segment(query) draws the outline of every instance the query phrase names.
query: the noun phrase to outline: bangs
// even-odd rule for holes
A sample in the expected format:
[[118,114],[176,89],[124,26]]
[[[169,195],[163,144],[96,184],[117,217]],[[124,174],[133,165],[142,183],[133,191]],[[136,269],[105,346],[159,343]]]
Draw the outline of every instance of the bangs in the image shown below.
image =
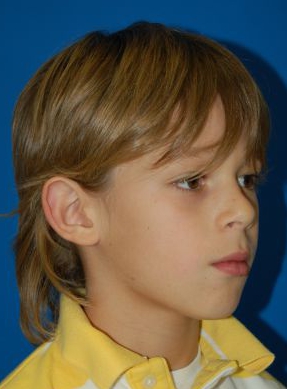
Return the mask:
[[266,148],[269,136],[269,110],[259,89],[253,79],[243,65],[232,53],[213,42],[197,36],[188,37],[188,53],[186,57],[187,73],[180,92],[176,107],[172,116],[165,125],[167,130],[160,139],[161,146],[164,146],[164,152],[156,165],[158,166],[174,159],[193,153],[193,145],[203,131],[208,115],[217,96],[221,98],[225,113],[225,126],[224,133],[218,143],[207,148],[217,148],[210,165],[217,164],[224,160],[234,148],[242,136],[246,141],[246,149],[245,154],[247,162],[257,166],[258,161],[262,167],[266,169]]

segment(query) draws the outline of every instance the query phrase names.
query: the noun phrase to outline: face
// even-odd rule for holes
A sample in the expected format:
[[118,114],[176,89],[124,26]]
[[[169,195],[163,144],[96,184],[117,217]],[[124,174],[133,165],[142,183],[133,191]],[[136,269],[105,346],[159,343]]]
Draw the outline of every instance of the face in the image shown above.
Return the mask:
[[[118,305],[133,304],[136,310],[149,306],[187,317],[198,319],[219,318],[232,314],[237,305],[254,257],[257,243],[258,221],[257,200],[255,190],[257,175],[252,166],[245,163],[245,143],[242,138],[232,152],[221,165],[202,175],[198,175],[211,159],[213,151],[202,151],[191,157],[184,157],[159,168],[151,169],[158,156],[155,152],[115,168],[111,187],[103,200],[102,227],[101,239],[97,248],[96,284],[101,286],[101,280],[105,280],[106,285],[110,285],[110,294],[114,294]],[[203,131],[194,146],[198,148],[213,144],[223,135],[225,126],[224,108],[219,97],[213,106]]]

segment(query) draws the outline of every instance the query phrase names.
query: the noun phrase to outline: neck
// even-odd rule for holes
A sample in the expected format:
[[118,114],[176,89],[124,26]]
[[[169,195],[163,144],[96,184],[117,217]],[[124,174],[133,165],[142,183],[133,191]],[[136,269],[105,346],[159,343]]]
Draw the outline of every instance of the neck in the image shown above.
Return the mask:
[[102,301],[96,293],[97,298],[90,295],[89,299],[91,303],[85,310],[88,317],[93,325],[107,334],[119,344],[139,354],[150,358],[158,356],[166,358],[171,370],[179,369],[188,365],[197,356],[200,327],[200,321],[185,317],[175,312],[168,311],[163,308],[155,307],[152,302],[144,304],[146,305],[129,302],[125,299],[122,305],[120,300],[116,302],[106,298]]

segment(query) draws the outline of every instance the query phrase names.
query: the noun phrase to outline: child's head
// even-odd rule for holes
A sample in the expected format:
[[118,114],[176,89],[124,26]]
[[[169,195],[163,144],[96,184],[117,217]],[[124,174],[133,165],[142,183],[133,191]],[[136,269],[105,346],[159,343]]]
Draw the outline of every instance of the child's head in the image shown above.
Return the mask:
[[225,131],[211,163],[221,163],[244,135],[247,144],[246,157],[251,164],[257,161],[264,165],[265,151],[268,134],[268,115],[264,102],[256,85],[244,67],[234,55],[216,43],[200,36],[167,28],[158,24],[140,23],[113,34],[91,33],[48,61],[34,76],[21,95],[15,111],[13,131],[15,173],[19,194],[19,231],[16,242],[17,274],[21,297],[22,326],[26,334],[34,341],[48,336],[49,323],[45,322],[43,313],[48,305],[57,314],[57,291],[65,293],[75,299],[84,300],[85,277],[78,247],[60,236],[47,223],[43,210],[41,198],[44,184],[53,177],[60,176],[74,181],[86,190],[98,193],[108,190],[114,168],[153,152],[159,152],[155,167],[162,166],[183,156],[189,156],[194,142],[199,139],[209,113],[219,95],[225,111]]

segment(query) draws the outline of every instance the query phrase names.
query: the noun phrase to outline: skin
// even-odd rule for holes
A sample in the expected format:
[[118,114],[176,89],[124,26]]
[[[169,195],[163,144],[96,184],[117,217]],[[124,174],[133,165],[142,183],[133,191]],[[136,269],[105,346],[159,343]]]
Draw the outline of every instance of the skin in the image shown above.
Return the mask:
[[[257,245],[258,225],[257,199],[253,184],[254,168],[245,164],[245,142],[242,138],[223,163],[196,180],[189,180],[209,162],[213,152],[201,152],[191,157],[184,157],[154,170],[152,166],[159,156],[154,152],[115,168],[111,185],[108,191],[90,199],[97,208],[99,237],[97,244],[80,247],[81,254],[87,279],[87,293],[91,304],[85,308],[87,315],[94,326],[103,330],[119,343],[130,349],[148,357],[165,356],[172,370],[186,366],[197,354],[201,319],[215,319],[230,316],[238,304],[247,276],[227,274],[213,265],[229,254],[244,253],[251,268]],[[216,143],[224,133],[225,123],[224,109],[221,100],[217,98],[212,108],[204,129],[194,146],[199,148]]]

